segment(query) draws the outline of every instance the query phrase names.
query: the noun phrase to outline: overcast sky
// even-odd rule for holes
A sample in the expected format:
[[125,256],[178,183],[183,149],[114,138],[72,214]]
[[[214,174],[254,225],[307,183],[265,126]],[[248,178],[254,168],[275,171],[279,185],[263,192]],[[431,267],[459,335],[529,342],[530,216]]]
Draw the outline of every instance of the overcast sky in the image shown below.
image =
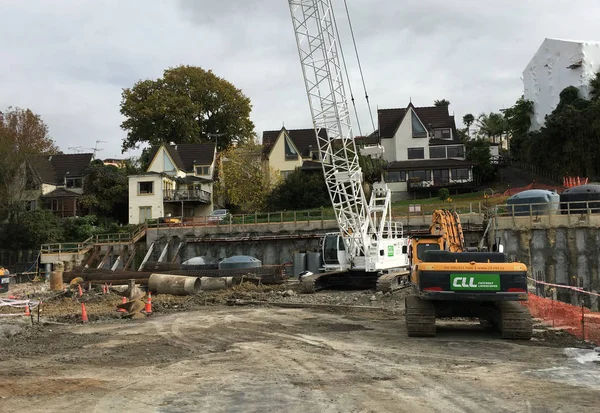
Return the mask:
[[[253,103],[252,116],[258,135],[268,129],[312,127],[287,1],[281,0],[0,0],[0,111],[12,106],[29,108],[42,116],[58,146],[66,153],[75,152],[69,147],[93,148],[100,139],[98,157],[121,157],[138,153],[121,154],[121,141],[126,133],[119,128],[122,120],[119,110],[122,88],[130,87],[139,79],[160,77],[164,69],[182,64],[197,65],[211,70],[243,90]],[[464,114],[494,111],[512,104],[522,93],[522,71],[546,37],[600,41],[597,19],[600,14],[600,2],[596,0],[417,0],[347,0],[373,111],[377,108],[405,107],[411,98],[416,107],[431,105],[435,99],[445,98],[451,101],[450,109],[460,120]],[[343,44],[349,57],[352,50],[341,0],[334,0]],[[359,100],[363,133],[371,132],[365,100]],[[354,94],[360,96],[360,78],[353,75]]]

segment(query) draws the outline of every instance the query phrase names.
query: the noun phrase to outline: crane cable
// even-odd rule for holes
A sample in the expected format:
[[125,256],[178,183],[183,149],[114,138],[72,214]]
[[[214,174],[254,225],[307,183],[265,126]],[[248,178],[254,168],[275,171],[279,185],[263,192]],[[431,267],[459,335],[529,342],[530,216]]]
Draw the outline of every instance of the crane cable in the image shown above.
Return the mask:
[[353,106],[354,112],[357,122],[358,131],[360,136],[362,136],[362,132],[358,115],[358,113],[353,93],[349,75],[343,50],[334,11],[333,5],[330,1],[330,8],[332,20],[334,24],[335,28],[338,46],[342,59],[342,63],[346,78],[349,89],[351,101]]
[[[352,24],[347,3],[347,0],[344,0],[345,9],[349,24],[354,47],[358,63],[358,65],[362,82],[369,113],[373,129],[375,132],[375,125],[367,91],[361,64],[359,55],[356,43]],[[338,37],[339,39],[339,34]]]

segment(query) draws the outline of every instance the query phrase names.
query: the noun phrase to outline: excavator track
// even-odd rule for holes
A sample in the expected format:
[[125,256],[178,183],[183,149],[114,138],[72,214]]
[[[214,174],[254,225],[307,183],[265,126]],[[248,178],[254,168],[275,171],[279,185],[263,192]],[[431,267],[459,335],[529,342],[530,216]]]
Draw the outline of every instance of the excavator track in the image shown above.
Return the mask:
[[531,315],[528,309],[517,302],[513,301],[506,301],[496,304],[500,312],[500,322],[498,326],[504,339],[515,339],[530,340],[532,336],[533,324]]
[[299,283],[299,293],[304,294],[311,294],[316,292],[316,282],[320,276],[320,274],[313,274],[311,275],[302,277],[302,278]]
[[376,290],[386,293],[386,292],[390,292],[407,287],[410,284],[404,283],[402,278],[409,275],[409,271],[403,271],[401,272],[397,272],[385,274],[377,278]]
[[435,318],[436,319],[434,302],[422,299],[414,295],[409,296],[405,297],[405,316],[407,332],[409,337],[434,337],[436,333]]

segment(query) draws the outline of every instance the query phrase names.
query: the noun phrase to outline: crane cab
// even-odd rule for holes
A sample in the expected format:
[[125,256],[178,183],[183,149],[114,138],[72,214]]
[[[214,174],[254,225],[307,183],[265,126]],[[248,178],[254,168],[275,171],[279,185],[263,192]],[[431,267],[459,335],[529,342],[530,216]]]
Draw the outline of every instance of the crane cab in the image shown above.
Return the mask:
[[322,244],[322,253],[324,266],[323,270],[327,272],[330,271],[339,271],[348,269],[349,265],[345,247],[343,239],[339,233],[329,233],[325,235]]

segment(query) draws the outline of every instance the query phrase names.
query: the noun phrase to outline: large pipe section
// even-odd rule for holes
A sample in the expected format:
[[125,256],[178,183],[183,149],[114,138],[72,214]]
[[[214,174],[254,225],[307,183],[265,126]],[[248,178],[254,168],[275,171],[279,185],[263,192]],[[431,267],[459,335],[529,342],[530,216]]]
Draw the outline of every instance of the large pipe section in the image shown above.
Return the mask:
[[191,277],[178,275],[162,274],[154,273],[150,275],[148,282],[148,290],[160,294],[183,295],[191,295],[196,294],[200,291],[201,285],[201,280],[197,277]]

